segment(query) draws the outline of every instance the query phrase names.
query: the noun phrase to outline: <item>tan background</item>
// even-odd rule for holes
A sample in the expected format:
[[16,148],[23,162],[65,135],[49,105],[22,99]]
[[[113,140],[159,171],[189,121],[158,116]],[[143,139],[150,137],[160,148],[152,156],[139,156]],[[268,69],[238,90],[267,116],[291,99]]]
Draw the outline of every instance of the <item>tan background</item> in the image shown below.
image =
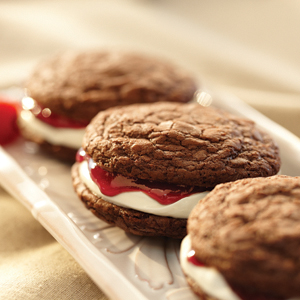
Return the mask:
[[[99,0],[9,1],[1,0],[0,5],[0,88],[7,88],[21,83],[35,63],[41,58],[50,54],[67,49],[99,47],[117,47],[139,50],[166,57],[184,65],[201,77],[203,83],[236,95],[300,137],[300,41],[299,37],[300,19],[300,1],[265,0],[261,1],[239,1],[153,0],[113,0],[109,1]],[[0,188],[0,299],[106,299],[103,294],[74,260],[43,228],[22,205]]]

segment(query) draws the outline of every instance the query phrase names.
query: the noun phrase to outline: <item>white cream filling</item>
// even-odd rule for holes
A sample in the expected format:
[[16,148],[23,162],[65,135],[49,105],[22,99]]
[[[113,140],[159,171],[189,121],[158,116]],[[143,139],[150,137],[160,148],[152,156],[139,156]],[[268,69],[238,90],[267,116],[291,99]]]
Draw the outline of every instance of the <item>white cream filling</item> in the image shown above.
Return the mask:
[[115,196],[107,196],[102,194],[95,182],[91,179],[87,161],[84,161],[80,163],[79,169],[80,179],[96,196],[100,197],[104,200],[112,203],[119,206],[133,209],[147,213],[162,216],[167,216],[177,218],[188,218],[191,211],[198,202],[208,194],[208,192],[196,193],[180,200],[172,204],[166,205],[161,204],[144,193],[139,191],[127,192],[122,193]]
[[183,240],[181,244],[180,255],[180,260],[181,266],[185,274],[186,274],[196,282],[199,286],[206,294],[216,298],[220,300],[241,300],[233,291],[226,281],[224,277],[214,268],[208,267],[197,266],[187,260],[188,254],[191,250],[191,242],[190,237],[188,234]]
[[49,125],[36,118],[33,113],[28,110],[22,110],[18,120],[21,126],[22,126],[34,134],[42,138],[46,141],[54,145],[66,146],[70,148],[79,149],[81,146],[83,137],[85,130],[85,128],[76,129],[72,128],[57,128]]

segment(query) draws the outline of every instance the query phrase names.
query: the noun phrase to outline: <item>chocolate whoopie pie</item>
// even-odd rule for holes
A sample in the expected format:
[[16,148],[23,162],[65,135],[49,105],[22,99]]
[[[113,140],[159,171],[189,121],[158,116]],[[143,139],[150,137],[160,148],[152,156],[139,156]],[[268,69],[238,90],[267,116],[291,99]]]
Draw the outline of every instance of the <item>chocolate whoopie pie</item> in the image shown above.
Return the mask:
[[[127,231],[138,235],[163,236],[181,238],[186,235],[186,223],[189,213],[199,200],[218,183],[231,181],[246,177],[270,176],[276,174],[280,167],[279,149],[270,136],[258,128],[253,122],[212,107],[203,107],[196,103],[183,103],[160,102],[149,104],[136,104],[108,109],[99,113],[86,128],[81,151],[72,169],[73,184],[78,196],[94,214],[108,223],[117,225]],[[133,194],[128,192],[134,190]]]
[[[202,299],[216,299],[220,300],[241,299],[287,299],[300,297],[300,262],[299,258],[300,248],[300,177],[291,177],[282,175],[272,176],[273,177],[244,179],[219,185],[193,209],[188,220],[188,236],[183,240],[181,248],[181,264],[188,281],[195,293]],[[213,274],[208,282],[207,277]]]
[[192,99],[197,87],[196,80],[185,70],[168,62],[141,54],[127,53],[119,51],[101,51],[69,52],[53,56],[42,61],[37,65],[26,82],[25,87],[27,95],[22,102],[24,110],[21,114],[19,120],[21,131],[26,138],[35,142],[47,151],[63,159],[74,161],[76,152],[80,146],[84,129],[89,122],[98,112],[114,106],[136,103],[163,101],[186,102]]

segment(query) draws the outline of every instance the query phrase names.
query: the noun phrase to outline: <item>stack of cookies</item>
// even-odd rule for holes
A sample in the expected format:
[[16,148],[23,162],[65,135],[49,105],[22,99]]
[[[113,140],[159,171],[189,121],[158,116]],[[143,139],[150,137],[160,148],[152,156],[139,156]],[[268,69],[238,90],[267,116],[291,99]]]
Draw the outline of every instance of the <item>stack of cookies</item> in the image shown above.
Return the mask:
[[40,63],[26,83],[27,95],[22,101],[23,109],[20,114],[19,123],[21,131],[26,138],[38,144],[44,150],[63,160],[74,162],[71,173],[75,191],[86,207],[102,220],[135,235],[156,237],[161,236],[182,239],[180,261],[188,282],[196,294],[202,299],[237,300],[249,298],[285,299],[300,296],[299,262],[300,240],[300,178],[277,175],[281,164],[278,147],[270,135],[262,130],[252,121],[213,107],[204,107],[193,101],[193,96],[197,89],[197,80],[186,71],[172,64],[139,54],[105,51],[86,52],[61,54]]
[[281,167],[278,148],[270,136],[258,128],[254,122],[232,115],[224,111],[211,107],[203,107],[196,103],[182,103],[161,102],[148,104],[135,104],[108,109],[98,114],[87,127],[77,161],[72,170],[73,183],[78,196],[95,215],[107,222],[134,234],[146,236],[164,236],[182,239],[186,234],[186,221],[193,207],[218,184],[243,178],[275,175]]

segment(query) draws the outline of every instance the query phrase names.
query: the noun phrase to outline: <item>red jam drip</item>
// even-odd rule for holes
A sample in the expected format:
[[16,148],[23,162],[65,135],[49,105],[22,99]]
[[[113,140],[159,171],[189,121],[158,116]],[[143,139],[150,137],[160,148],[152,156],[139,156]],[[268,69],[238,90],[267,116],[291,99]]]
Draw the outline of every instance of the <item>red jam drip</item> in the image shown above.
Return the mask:
[[[262,295],[260,294],[247,292],[243,290],[241,290],[241,288],[234,287],[227,282],[227,283],[233,291],[236,295],[237,294],[240,299],[245,300],[285,300],[284,298],[280,297],[277,298],[272,296],[266,295]],[[206,265],[202,262],[197,259],[195,255],[195,251],[191,249],[187,255],[187,259],[189,263],[191,263],[196,266],[205,267]]]
[[0,124],[1,122],[0,131],[0,145],[5,145],[10,143],[14,141],[19,135],[19,130],[17,124],[17,114],[19,106],[18,102],[13,102],[9,99],[6,98],[2,96],[0,96]]
[[95,164],[93,160],[87,155],[86,155],[84,150],[80,149],[77,154],[76,159],[79,163],[87,159],[91,178],[96,183],[100,190],[104,195],[111,196],[115,196],[121,193],[135,191],[140,191],[146,194],[161,204],[166,205],[174,203],[185,197],[192,195],[192,194],[205,191],[206,190],[198,188],[190,187],[186,187],[180,186],[164,183],[152,181],[130,178],[124,176],[119,174],[108,172],[103,169]]
[[204,267],[205,265],[205,264],[198,260],[195,255],[195,251],[194,250],[190,250],[187,256],[187,258],[188,262],[194,264],[192,265]]
[[[31,111],[35,116],[38,119],[45,123],[46,123],[51,126],[59,128],[75,128],[73,129],[85,128],[88,124],[88,122],[85,122],[75,121],[67,117],[63,116],[61,116],[52,112],[49,108],[43,108],[36,105]],[[39,111],[36,114],[35,111]]]

